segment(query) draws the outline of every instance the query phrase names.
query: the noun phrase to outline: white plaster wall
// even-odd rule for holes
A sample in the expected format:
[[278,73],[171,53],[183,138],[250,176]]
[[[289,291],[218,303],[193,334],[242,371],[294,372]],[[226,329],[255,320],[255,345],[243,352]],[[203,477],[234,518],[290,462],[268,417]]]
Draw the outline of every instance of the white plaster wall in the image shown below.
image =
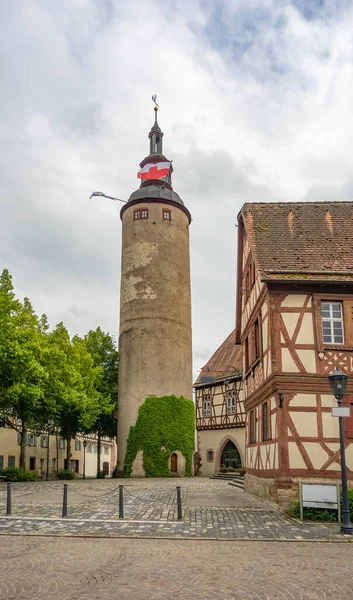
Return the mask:
[[[199,450],[201,457],[201,468],[200,475],[205,476],[211,476],[215,473],[216,469],[217,454],[220,450],[220,446],[223,446],[226,438],[228,438],[235,442],[241,455],[244,467],[245,465],[245,427],[241,427],[239,428],[234,428],[215,430],[203,430],[199,431]],[[207,450],[213,450],[214,454],[214,462],[207,462]]]

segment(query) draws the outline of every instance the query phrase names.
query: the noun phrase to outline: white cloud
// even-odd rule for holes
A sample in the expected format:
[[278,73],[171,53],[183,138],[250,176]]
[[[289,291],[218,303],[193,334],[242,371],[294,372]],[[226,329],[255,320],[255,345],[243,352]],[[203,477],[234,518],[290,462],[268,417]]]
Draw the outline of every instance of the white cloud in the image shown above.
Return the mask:
[[148,151],[147,135],[153,119],[151,94],[157,92],[161,107],[158,119],[165,133],[164,144],[165,154],[174,160],[174,187],[192,213],[191,244],[195,373],[234,327],[236,244],[235,218],[244,201],[352,198],[353,128],[350,103],[353,93],[353,9],[350,2],[319,2],[260,0],[204,0],[165,2],[158,0],[75,0],[67,4],[36,0],[19,0],[0,7],[1,99],[0,123],[1,223],[0,269],[7,266],[14,275],[17,294],[30,296],[37,312],[46,311],[52,326],[63,318],[72,333],[82,333],[98,325],[116,334],[118,327],[120,256],[120,207],[108,201],[88,199],[94,188],[125,199],[138,185],[136,175],[138,164]]

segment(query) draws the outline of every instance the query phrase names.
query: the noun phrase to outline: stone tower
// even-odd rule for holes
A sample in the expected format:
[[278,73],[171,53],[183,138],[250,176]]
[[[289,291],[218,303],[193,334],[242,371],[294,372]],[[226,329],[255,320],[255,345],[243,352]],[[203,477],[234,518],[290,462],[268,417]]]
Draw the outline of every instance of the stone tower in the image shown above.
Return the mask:
[[[192,352],[189,230],[191,216],[178,194],[174,192],[171,183],[172,166],[163,154],[163,134],[157,122],[158,107],[154,106],[155,121],[149,134],[150,144],[150,153],[140,164],[141,185],[131,196],[121,210],[122,230],[122,245],[119,349],[120,354],[118,424],[118,468],[123,471],[127,439],[131,425],[135,425],[139,409],[147,396],[157,396],[174,395],[192,399]],[[160,178],[162,167],[167,167],[164,176]]]

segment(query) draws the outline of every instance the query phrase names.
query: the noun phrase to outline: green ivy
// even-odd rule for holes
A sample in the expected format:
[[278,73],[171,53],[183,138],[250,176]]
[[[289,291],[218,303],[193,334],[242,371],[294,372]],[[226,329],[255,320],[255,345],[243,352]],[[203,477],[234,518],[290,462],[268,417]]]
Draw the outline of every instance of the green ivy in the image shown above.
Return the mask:
[[125,459],[123,477],[130,477],[132,470],[132,464],[138,452],[143,450],[143,466],[147,477],[170,477],[169,462],[169,456],[176,450],[180,451],[186,459],[185,474],[190,477],[192,473],[192,460],[194,448],[194,436],[195,424],[194,406],[193,401],[172,395],[163,397],[148,397],[139,409],[136,425],[130,428]]

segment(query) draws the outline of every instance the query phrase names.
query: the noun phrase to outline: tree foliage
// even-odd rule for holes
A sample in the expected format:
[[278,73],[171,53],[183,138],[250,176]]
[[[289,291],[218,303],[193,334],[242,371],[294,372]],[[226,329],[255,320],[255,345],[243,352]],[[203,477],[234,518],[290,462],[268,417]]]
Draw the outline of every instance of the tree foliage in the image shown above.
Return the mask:
[[99,435],[114,435],[115,430],[112,412],[117,404],[118,357],[113,338],[99,329],[89,332],[83,339],[77,336],[72,339],[62,322],[50,331],[46,315],[37,317],[28,298],[21,302],[16,299],[10,273],[5,268],[0,277],[0,417],[2,422],[21,433],[21,445],[20,466],[25,467],[26,432],[35,430],[49,432],[58,431],[67,441],[67,465],[70,466],[71,440],[79,433],[95,432]]
[[116,437],[116,421],[113,415],[116,413],[118,401],[118,379],[119,361],[114,339],[110,335],[105,333],[98,327],[95,331],[91,330],[84,338],[84,342],[86,347],[93,359],[93,366],[96,368],[101,368],[101,375],[100,380],[97,386],[97,390],[100,395],[100,410],[90,429],[96,434],[98,442],[97,453],[97,475],[99,475],[101,468],[101,441],[102,437],[108,437],[112,438]]

